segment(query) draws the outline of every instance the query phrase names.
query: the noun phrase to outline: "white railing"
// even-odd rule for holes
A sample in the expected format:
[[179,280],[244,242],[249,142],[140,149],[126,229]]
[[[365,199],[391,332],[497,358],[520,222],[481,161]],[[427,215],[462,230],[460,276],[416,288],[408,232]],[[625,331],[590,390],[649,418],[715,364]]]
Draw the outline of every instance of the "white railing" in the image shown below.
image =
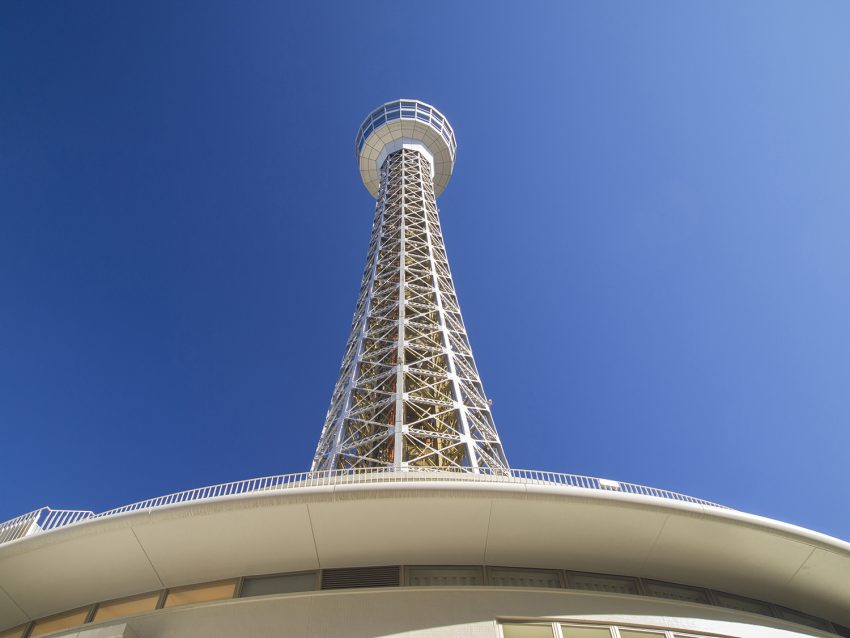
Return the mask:
[[87,519],[97,516],[91,511],[69,510],[56,510],[44,507],[15,518],[0,525],[0,544],[42,531],[47,531],[72,524],[78,521]]
[[532,470],[513,470],[506,471],[480,470],[478,474],[464,470],[440,469],[424,467],[411,467],[401,471],[391,468],[375,468],[296,473],[251,479],[183,491],[131,504],[96,514],[90,511],[68,510],[55,510],[45,507],[0,524],[0,544],[33,534],[63,527],[85,520],[104,518],[128,512],[152,509],[182,503],[200,501],[222,497],[299,488],[348,484],[435,481],[491,482],[526,485],[558,486],[648,496],[718,508],[728,509],[721,505],[675,492],[623,482],[578,475]]

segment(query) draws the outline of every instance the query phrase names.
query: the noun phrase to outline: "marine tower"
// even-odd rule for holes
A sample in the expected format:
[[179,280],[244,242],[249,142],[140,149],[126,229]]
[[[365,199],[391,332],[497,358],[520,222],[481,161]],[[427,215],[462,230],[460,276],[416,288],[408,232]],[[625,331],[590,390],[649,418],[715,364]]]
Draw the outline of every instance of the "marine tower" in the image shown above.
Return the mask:
[[414,467],[504,474],[509,468],[468,340],[446,254],[436,201],[451,177],[456,153],[455,135],[447,119],[436,108],[416,100],[394,100],[372,111],[357,131],[355,148],[364,185],[377,200],[370,243],[348,342],[311,470],[378,468],[401,471]]
[[[357,135],[356,148],[363,179],[378,201],[363,281],[342,366],[312,470],[247,479],[172,493],[100,512],[42,507],[0,524],[0,638],[679,638],[850,638],[850,542],[671,491],[614,480],[539,470],[508,468],[469,347],[443,245],[435,200],[451,175],[456,148],[453,131],[440,112],[420,102],[399,99],[370,113]],[[155,463],[128,472],[156,472]],[[74,503],[87,503],[92,495],[80,494]]]

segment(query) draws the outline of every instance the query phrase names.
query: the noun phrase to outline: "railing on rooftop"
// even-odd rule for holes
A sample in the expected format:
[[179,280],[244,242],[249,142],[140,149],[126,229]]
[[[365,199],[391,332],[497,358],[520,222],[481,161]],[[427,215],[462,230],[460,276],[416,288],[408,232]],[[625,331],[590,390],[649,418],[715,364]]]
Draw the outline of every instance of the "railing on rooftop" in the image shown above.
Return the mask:
[[647,496],[724,509],[729,508],[712,502],[671,491],[594,477],[534,470],[510,470],[506,472],[482,469],[477,474],[471,471],[424,467],[410,467],[401,472],[393,468],[372,468],[295,473],[251,479],[183,491],[142,501],[99,513],[77,510],[56,510],[46,507],[25,514],[0,524],[0,544],[31,535],[69,526],[83,521],[105,518],[124,513],[158,508],[172,505],[247,494],[302,488],[350,484],[437,481],[483,482],[564,487]]
[[0,544],[39,532],[66,526],[82,520],[86,520],[96,516],[93,511],[67,510],[55,510],[48,507],[43,507],[0,524]]

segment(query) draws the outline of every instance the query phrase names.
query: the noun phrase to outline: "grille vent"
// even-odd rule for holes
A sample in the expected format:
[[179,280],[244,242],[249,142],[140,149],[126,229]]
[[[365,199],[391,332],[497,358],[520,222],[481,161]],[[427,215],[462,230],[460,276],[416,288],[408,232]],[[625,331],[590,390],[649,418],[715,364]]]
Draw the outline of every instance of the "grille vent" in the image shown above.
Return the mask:
[[644,581],[648,594],[655,597],[697,603],[709,604],[709,600],[705,591],[699,589],[667,583],[662,583],[650,581]]
[[388,587],[400,585],[400,566],[385,566],[379,567],[329,569],[322,571],[321,590],[371,587]]
[[725,607],[737,610],[771,616],[772,614],[771,607],[768,603],[719,592],[715,592],[715,597],[719,605]]
[[779,617],[792,622],[827,631],[831,631],[830,624],[821,619],[789,609],[782,607],[777,607],[778,615]]
[[408,581],[411,586],[480,586],[484,584],[482,570],[478,567],[409,567],[408,572]]
[[570,573],[569,576],[572,586],[577,589],[593,591],[635,595],[639,594],[637,582],[633,579],[625,577],[577,573]]
[[492,586],[518,587],[561,588],[561,583],[557,572],[540,570],[531,570],[488,568],[489,580]]
[[833,625],[837,634],[846,638],[850,638],[850,628],[839,625],[833,623]]

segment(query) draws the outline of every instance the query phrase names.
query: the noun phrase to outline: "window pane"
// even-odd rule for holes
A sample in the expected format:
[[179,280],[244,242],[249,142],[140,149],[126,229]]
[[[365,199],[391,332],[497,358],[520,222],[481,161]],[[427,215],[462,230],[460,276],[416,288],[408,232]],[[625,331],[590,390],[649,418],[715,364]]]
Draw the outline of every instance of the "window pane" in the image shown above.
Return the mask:
[[144,595],[110,601],[99,604],[93,620],[98,621],[134,615],[150,611],[155,609],[159,598],[159,591]]
[[36,621],[32,630],[29,636],[34,637],[78,626],[83,624],[89,612],[89,607],[81,609]]
[[562,625],[562,631],[565,638],[611,638],[612,634],[608,626],[580,626]]
[[236,584],[236,580],[230,580],[178,588],[169,590],[164,607],[167,608],[194,603],[206,602],[225,599],[232,598],[234,594]]
[[316,572],[308,572],[310,573],[292,574],[274,576],[245,578],[240,596],[244,597],[286,593],[316,590]]
[[619,631],[621,638],[664,638],[665,634],[662,632],[645,632],[620,628]]
[[511,624],[502,624],[504,638],[553,638],[553,632],[550,625]]

